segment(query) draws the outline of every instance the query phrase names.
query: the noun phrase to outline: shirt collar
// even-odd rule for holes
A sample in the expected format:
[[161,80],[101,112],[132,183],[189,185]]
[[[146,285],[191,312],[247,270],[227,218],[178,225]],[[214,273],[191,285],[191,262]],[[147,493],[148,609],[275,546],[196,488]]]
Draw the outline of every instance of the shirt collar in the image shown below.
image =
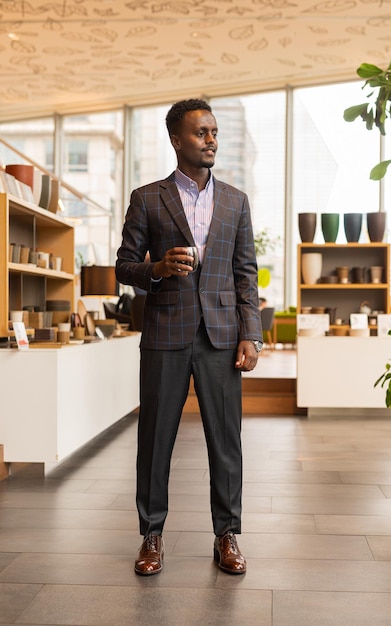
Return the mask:
[[[192,183],[196,184],[195,183],[195,181],[186,175],[178,168],[176,168],[175,173],[175,183],[185,189],[189,189]],[[213,187],[213,177],[210,172],[209,174],[209,178],[207,183],[205,187],[205,191],[207,191],[209,187],[209,186]]]

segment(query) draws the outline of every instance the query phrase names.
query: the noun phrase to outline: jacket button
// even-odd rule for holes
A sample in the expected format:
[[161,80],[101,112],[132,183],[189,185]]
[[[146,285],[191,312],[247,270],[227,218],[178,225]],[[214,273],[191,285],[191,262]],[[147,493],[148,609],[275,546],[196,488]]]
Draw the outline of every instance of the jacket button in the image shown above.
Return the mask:
[[199,290],[200,294],[206,293],[205,292],[205,288],[201,287]]

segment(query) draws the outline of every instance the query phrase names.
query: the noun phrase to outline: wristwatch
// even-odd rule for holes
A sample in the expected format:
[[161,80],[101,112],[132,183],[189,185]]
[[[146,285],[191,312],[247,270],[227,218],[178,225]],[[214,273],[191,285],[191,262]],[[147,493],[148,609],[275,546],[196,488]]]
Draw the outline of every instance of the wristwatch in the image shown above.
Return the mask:
[[254,340],[252,341],[255,347],[257,353],[259,353],[261,351],[263,343],[257,340]]

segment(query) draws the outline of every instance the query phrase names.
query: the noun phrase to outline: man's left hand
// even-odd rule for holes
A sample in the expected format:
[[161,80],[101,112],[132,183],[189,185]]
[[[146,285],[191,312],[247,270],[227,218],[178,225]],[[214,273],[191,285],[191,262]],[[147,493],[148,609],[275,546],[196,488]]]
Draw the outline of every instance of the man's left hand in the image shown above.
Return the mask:
[[258,353],[252,341],[244,340],[239,343],[237,351],[237,355],[235,364],[235,368],[239,369],[243,371],[252,371],[255,367],[258,361]]

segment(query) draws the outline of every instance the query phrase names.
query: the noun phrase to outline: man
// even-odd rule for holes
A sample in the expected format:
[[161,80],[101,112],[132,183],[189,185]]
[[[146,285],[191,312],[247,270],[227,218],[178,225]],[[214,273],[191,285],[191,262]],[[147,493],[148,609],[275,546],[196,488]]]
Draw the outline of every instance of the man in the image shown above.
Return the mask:
[[[166,123],[172,145],[176,152],[178,168],[167,179],[133,190],[123,230],[123,242],[117,253],[116,274],[120,283],[134,285],[147,291],[141,342],[140,401],[137,466],[137,502],[141,533],[144,539],[135,563],[135,572],[143,576],[159,573],[163,567],[164,546],[162,534],[168,508],[168,483],[171,456],[183,407],[187,397],[191,374],[199,403],[209,456],[212,519],[215,536],[214,557],[221,569],[227,573],[242,574],[246,569],[246,562],[238,547],[235,535],[241,532],[242,457],[241,452],[241,371],[250,371],[255,367],[262,337],[257,287],[257,270],[248,196],[238,190],[215,179],[211,174],[217,148],[217,124],[210,107],[205,101],[192,99],[174,104],[166,116]],[[197,247],[199,266],[193,269],[193,254],[188,247]],[[148,250],[151,261],[144,262]]]

